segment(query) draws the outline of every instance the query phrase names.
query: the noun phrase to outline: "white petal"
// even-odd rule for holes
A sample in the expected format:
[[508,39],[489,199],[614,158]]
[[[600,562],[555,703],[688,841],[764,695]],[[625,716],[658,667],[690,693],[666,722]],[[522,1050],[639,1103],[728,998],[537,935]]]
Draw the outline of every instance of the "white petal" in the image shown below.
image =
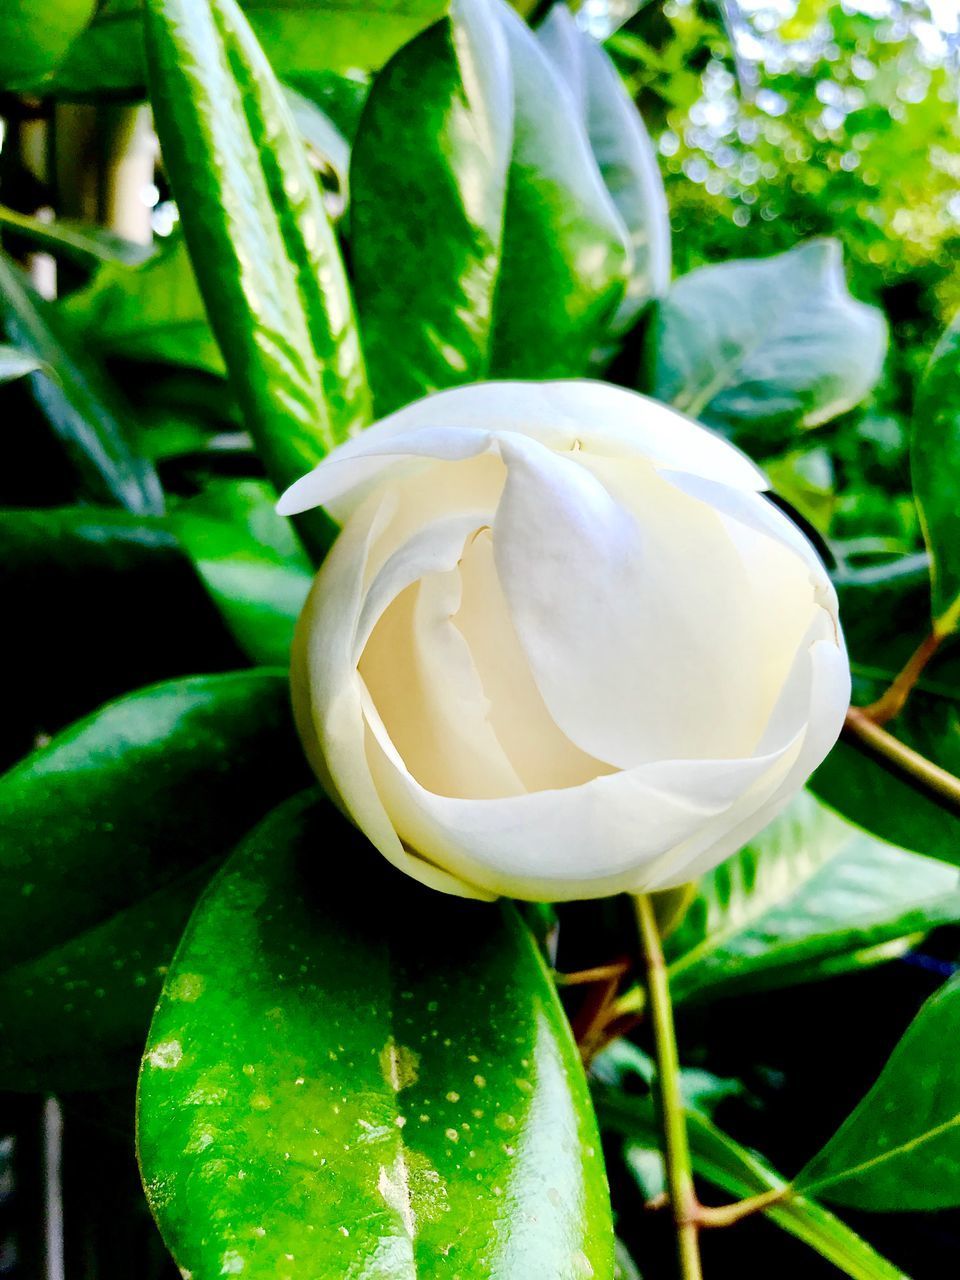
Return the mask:
[[488,382],[453,389],[425,397],[372,426],[337,449],[284,493],[277,507],[282,514],[295,514],[314,506],[339,504],[336,518],[345,519],[358,500],[343,502],[352,490],[365,488],[406,459],[429,457],[453,460],[469,457],[490,447],[491,436],[518,433],[565,453],[577,447],[605,454],[637,455],[649,458],[655,465],[710,478],[736,488],[755,490],[766,488],[766,479],[752,462],[729,443],[669,407],[623,388],[586,380],[550,382]]
[[[560,728],[583,752],[623,769],[662,758],[741,758],[754,752],[778,689],[765,689],[756,681],[756,604],[740,557],[710,509],[663,483],[649,464],[641,496],[644,520],[635,519],[583,465],[515,437],[499,442],[509,475],[494,523],[494,545],[498,572],[514,623],[543,699]],[[643,464],[634,463],[638,484],[643,483]]]

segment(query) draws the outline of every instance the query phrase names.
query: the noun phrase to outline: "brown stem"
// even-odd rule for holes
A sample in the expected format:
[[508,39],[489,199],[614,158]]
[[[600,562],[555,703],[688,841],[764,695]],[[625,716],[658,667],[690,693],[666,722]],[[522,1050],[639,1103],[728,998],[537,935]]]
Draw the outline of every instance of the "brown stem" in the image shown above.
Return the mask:
[[931,630],[914,652],[880,698],[860,710],[877,725],[883,726],[900,713],[921,674],[940,646],[943,636],[938,630]]
[[734,1224],[744,1218],[768,1208],[789,1198],[793,1193],[791,1185],[785,1185],[727,1205],[719,1206],[699,1206],[698,1215],[699,1225],[704,1228],[726,1227]]
[[851,744],[871,755],[898,777],[914,786],[940,806],[960,815],[960,779],[901,742],[879,725],[860,708],[852,707],[847,712],[843,735]]

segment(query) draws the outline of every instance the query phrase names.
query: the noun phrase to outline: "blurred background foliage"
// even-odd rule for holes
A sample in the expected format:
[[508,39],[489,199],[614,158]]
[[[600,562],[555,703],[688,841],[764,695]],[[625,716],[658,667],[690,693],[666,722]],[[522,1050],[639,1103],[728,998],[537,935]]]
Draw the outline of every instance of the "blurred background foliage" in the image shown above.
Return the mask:
[[[869,401],[767,464],[779,489],[850,558],[909,552],[922,546],[909,477],[909,423],[917,383],[936,341],[960,305],[960,112],[958,108],[960,9],[945,0],[864,0],[858,5],[820,0],[757,0],[747,8],[733,0],[671,0],[644,5],[606,40],[655,138],[671,210],[676,276],[708,263],[778,253],[813,235],[836,235],[844,246],[848,279],[855,296],[883,307],[892,338],[884,375]],[[588,0],[581,18],[603,35],[612,9]]]

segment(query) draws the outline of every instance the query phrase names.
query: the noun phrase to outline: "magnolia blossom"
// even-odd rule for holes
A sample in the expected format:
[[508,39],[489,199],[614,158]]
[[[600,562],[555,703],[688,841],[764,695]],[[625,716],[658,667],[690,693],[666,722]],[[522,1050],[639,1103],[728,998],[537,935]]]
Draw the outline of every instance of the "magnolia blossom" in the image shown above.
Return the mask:
[[292,680],[297,723],[309,758],[325,786],[386,858],[427,885],[463,896],[561,900],[670,887],[696,877],[742,846],[784,806],[834,745],[849,701],[850,677],[834,590],[810,542],[764,495],[765,478],[747,458],[723,440],[659,403],[607,384],[573,382],[487,383],[436,394],[395,413],[339,448],[286,492],[278,509],[290,515],[322,504],[343,527],[304,607],[294,648]]

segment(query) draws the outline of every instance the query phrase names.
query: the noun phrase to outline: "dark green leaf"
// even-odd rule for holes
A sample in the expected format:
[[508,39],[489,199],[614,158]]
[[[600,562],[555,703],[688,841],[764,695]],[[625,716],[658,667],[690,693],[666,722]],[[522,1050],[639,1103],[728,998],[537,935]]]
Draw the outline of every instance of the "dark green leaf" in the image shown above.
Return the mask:
[[95,508],[0,511],[0,560],[4,567],[4,605],[9,617],[29,622],[0,629],[0,668],[4,673],[4,708],[0,753],[3,766],[29,751],[38,735],[47,735],[127,690],[173,676],[237,668],[245,658],[231,637],[163,517],[136,517],[118,510]]
[[108,355],[138,360],[179,363],[220,375],[224,369],[223,360],[209,324],[183,239],[179,234],[139,266],[114,261],[101,266],[86,287],[67,296],[60,308],[87,342],[95,345]]
[[931,559],[932,601],[935,629],[945,636],[960,627],[960,504],[957,499],[960,488],[960,317],[959,313],[934,351],[917,391],[913,419],[911,460],[914,490]]
[[303,784],[304,769],[290,718],[285,674],[271,671],[250,671],[174,681],[129,695],[58,735],[0,779],[0,825],[3,835],[0,859],[0,964],[7,966],[41,956],[226,850],[270,806]]
[[891,1055],[875,1085],[835,1135],[799,1175],[795,1185],[806,1194],[816,1194],[842,1204],[879,1211],[924,1210],[953,1207],[960,1204],[960,1077],[956,1069],[955,1047],[960,1039],[960,974],[927,1001]]
[[818,426],[861,402],[879,377],[886,347],[886,325],[880,312],[853,299],[846,290],[839,243],[821,238],[767,259],[732,261],[699,269],[677,281],[659,307],[649,338],[653,395],[709,425],[775,451],[788,428]]
[[80,344],[67,333],[52,307],[35,293],[18,269],[0,253],[0,318],[11,341],[23,352],[33,356],[44,368],[30,375],[33,394],[55,430],[68,447],[86,481],[92,497],[110,499],[136,513],[156,513],[163,509],[163,497],[158,478],[149,461],[134,451],[129,413],[104,375]]
[[[851,657],[854,704],[868,705],[881,695],[930,629],[930,589],[926,557],[914,557],[882,567],[847,574],[837,581],[844,629]],[[813,790],[841,813],[885,840],[956,864],[960,862],[960,819],[861,752],[841,740],[812,779]],[[927,666],[902,711],[887,727],[902,741],[956,775],[960,770],[960,650],[951,639]]]
[[632,257],[626,294],[613,320],[614,331],[626,333],[652,298],[662,296],[669,288],[671,264],[670,225],[666,197],[653,146],[635,103],[631,100],[613,63],[596,41],[580,30],[565,3],[556,3],[537,33],[576,101],[605,184],[627,230]]
[[4,0],[0,15],[0,88],[14,88],[34,84],[56,68],[68,50],[72,41],[90,20],[96,7],[96,0],[47,0],[40,11],[35,0]]
[[573,99],[533,34],[504,0],[495,5],[502,18],[512,68],[515,100],[513,155],[509,178],[501,264],[497,288],[491,373],[498,377],[542,378],[578,375],[588,370],[594,349],[603,341],[625,293],[629,270],[629,247],[626,229],[600,174]]
[[181,506],[171,518],[170,524],[188,554],[241,647],[258,664],[284,666],[288,664],[293,630],[313,578],[310,565],[287,520],[277,515],[267,486],[255,481],[213,484],[198,497]]
[[[800,1239],[855,1280],[907,1280],[900,1271],[826,1209],[807,1196],[797,1195],[769,1207],[764,1215],[783,1230]],[[698,1110],[690,1106],[686,1114],[694,1173],[732,1198],[739,1199],[786,1187],[787,1183],[766,1161],[731,1138]],[[603,1085],[594,1092],[601,1128],[621,1134],[627,1141],[625,1154],[628,1165],[643,1179],[650,1156],[659,1159],[661,1132],[651,1096],[630,1094]]]
[[810,980],[848,969],[856,969],[903,952],[919,934],[939,924],[960,920],[960,895],[956,871],[937,861],[885,844],[842,820],[805,793],[792,806],[743,849],[704,878],[679,927],[666,941],[672,992],[676,1000],[699,999]]
[[513,93],[505,42],[494,8],[483,0],[462,0],[449,18],[436,24],[399,52],[375,81],[362,117],[352,156],[351,246],[359,309],[378,413],[384,414],[432,390],[480,379],[488,372],[495,288],[500,264],[505,195],[512,136]]
[[571,1280],[610,1276],[613,1268],[613,1230],[595,1123],[575,1047],[542,961],[513,907],[462,902],[422,888],[390,868],[330,806],[306,798],[279,809],[240,849],[202,900],[171,968],[148,1042],[140,1081],[139,1130],[141,1166],[154,1211],[178,1264],[200,1277],[239,1272],[250,1280],[292,1273],[335,1280],[347,1275],[544,1277]]
[[203,297],[251,432],[273,482],[281,488],[310,469],[326,451],[369,418],[368,393],[348,286],[318,186],[280,86],[234,0],[148,0],[145,10],[152,101],[166,166],[179,204],[187,240]]
[[17,212],[4,206],[0,206],[0,229],[10,233],[11,239],[20,240],[55,255],[89,268],[105,263],[124,263],[132,265],[142,262],[152,254],[153,249],[149,246],[129,241],[99,226],[68,219],[58,219],[52,222],[46,222]]
[[[246,5],[253,28],[277,74],[285,78],[310,76],[329,70],[345,74],[379,68],[399,48],[442,14],[446,7],[445,0],[379,0],[373,5],[362,0],[252,0]],[[138,91],[145,84],[138,0],[104,0],[93,23],[74,44],[48,89],[67,96]]]

